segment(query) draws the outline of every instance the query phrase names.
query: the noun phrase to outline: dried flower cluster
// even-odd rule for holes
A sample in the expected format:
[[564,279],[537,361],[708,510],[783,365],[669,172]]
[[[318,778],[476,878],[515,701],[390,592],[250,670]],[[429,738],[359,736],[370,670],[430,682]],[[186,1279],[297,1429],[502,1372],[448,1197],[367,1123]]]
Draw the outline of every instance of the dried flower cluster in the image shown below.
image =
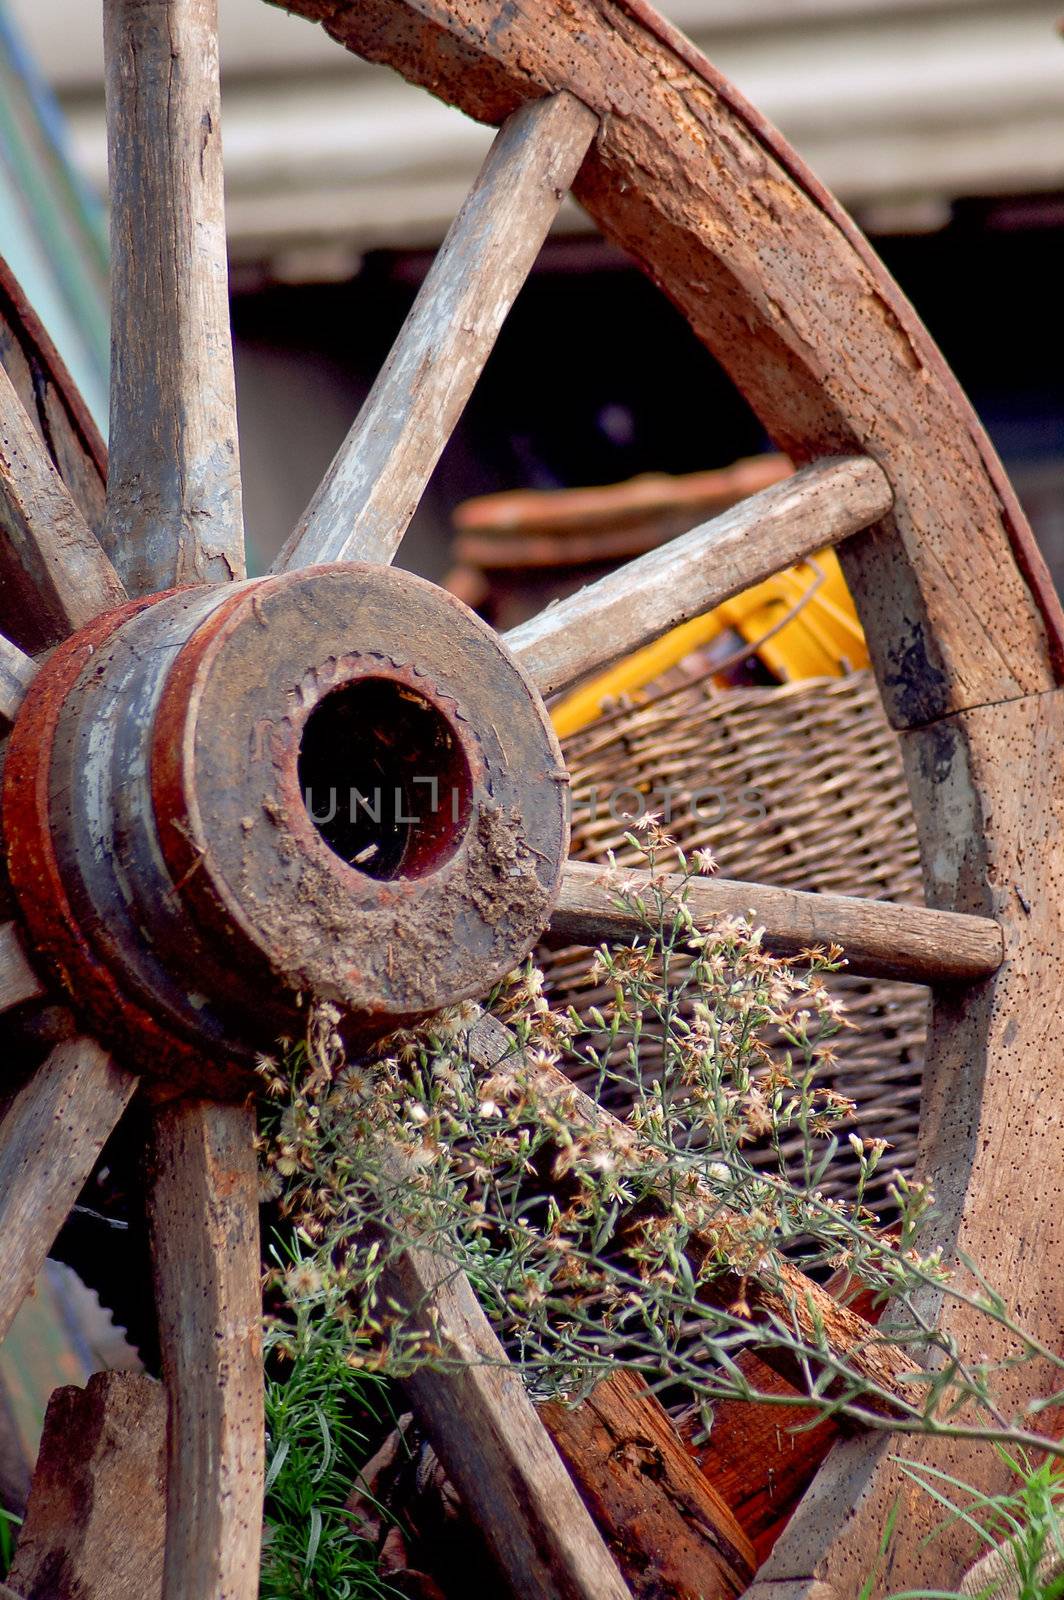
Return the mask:
[[[494,1326],[535,1393],[579,1396],[618,1362],[634,1363],[659,1388],[708,1412],[716,1397],[751,1393],[733,1358],[745,1345],[789,1342],[816,1377],[816,1356],[783,1320],[754,1327],[750,1314],[751,1286],[779,1288],[785,1260],[820,1279],[836,1270],[902,1305],[890,1337],[913,1347],[913,1367],[926,1369],[902,1425],[978,1431],[982,1423],[952,1421],[971,1400],[992,1411],[993,1362],[967,1365],[917,1309],[923,1295],[955,1291],[937,1255],[918,1253],[918,1229],[934,1199],[924,1186],[896,1177],[889,1234],[864,1205],[864,1186],[884,1156],[886,1144],[848,1133],[860,1169],[857,1191],[847,1202],[823,1195],[822,1184],[854,1106],[818,1081],[844,1018],[822,979],[842,963],[840,949],[803,951],[800,968],[771,957],[752,921],[734,918],[699,932],[686,905],[686,885],[695,871],[713,870],[709,857],[689,864],[653,822],[643,842],[652,884],[643,900],[627,900],[644,930],[629,946],[598,949],[592,959],[613,1000],[584,1021],[553,1009],[531,964],[510,976],[488,1005],[509,1030],[510,1044],[489,1061],[475,1045],[479,1008],[468,1004],[439,1014],[422,1030],[393,1035],[374,1061],[348,1061],[330,1008],[314,1012],[306,1041],[261,1068],[272,1107],[263,1136],[264,1182],[294,1226],[291,1261],[277,1272],[290,1303],[316,1305],[345,1324],[350,1363],[400,1375],[414,1363],[442,1359],[415,1308],[398,1306],[388,1294],[386,1268],[413,1240],[467,1275]],[[577,1064],[628,1111],[613,1118],[568,1081],[565,1071]],[[869,1420],[857,1377],[823,1390],[824,1402]],[[1011,1331],[1002,1303],[986,1293],[981,1309]],[[776,1151],[768,1168],[748,1159],[754,1144]],[[680,865],[679,885],[658,866],[667,851]]]

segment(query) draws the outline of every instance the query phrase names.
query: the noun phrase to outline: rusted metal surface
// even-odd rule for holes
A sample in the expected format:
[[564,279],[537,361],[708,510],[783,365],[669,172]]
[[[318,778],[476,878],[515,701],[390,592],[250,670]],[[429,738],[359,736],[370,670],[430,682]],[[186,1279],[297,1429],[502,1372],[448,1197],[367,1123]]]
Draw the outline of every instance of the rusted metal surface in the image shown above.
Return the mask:
[[[31,686],[13,730],[4,767],[3,832],[9,879],[38,959],[46,967],[52,980],[76,1001],[79,1012],[128,1056],[135,1050],[138,1059],[153,1056],[162,1072],[180,1073],[183,1064],[194,1071],[198,1057],[187,1046],[180,1052],[150,1011],[133,1002],[119,978],[119,968],[108,965],[80,922],[61,863],[50,779],[56,750],[69,744],[61,725],[68,698],[84,673],[93,671],[97,656],[123,624],[137,617],[152,602],[140,599],[98,619],[59,647]],[[73,816],[75,798],[85,785],[73,786],[62,809],[68,822]]]
[[565,772],[557,742],[536,691],[488,627],[452,597],[405,572],[346,564],[223,587],[183,589],[112,612],[65,643],[39,674],[15,725],[5,778],[4,825],[12,883],[33,941],[90,1025],[142,1068],[184,1087],[231,1094],[244,1089],[254,1052],[299,1027],[301,998],[312,995],[335,1002],[359,1037],[484,990],[529,949],[552,911],[567,847]]

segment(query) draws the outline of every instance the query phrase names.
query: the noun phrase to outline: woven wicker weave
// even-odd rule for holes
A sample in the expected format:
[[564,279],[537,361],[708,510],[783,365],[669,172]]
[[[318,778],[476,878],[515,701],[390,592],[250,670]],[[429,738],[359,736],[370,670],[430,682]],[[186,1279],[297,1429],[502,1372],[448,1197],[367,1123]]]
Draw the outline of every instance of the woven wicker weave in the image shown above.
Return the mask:
[[[566,742],[566,756],[573,778],[573,855],[601,862],[612,847],[620,864],[638,863],[639,855],[623,842],[627,823],[609,811],[636,811],[636,796],[618,791],[637,790],[686,851],[707,845],[715,853],[722,875],[823,892],[830,891],[903,901],[922,900],[915,829],[896,738],[886,721],[872,675],[861,672],[843,678],[808,681],[772,688],[718,690],[709,675],[686,679],[635,707],[617,709]],[[830,1083],[858,1104],[855,1126],[862,1134],[887,1138],[894,1147],[884,1162],[882,1185],[895,1167],[907,1171],[914,1157],[926,1015],[926,991],[916,986],[840,975],[830,981],[858,1029],[838,1037]],[[586,950],[541,951],[549,991],[581,1012],[607,998],[590,983]],[[845,1192],[853,1179],[845,1141],[826,1192]]]

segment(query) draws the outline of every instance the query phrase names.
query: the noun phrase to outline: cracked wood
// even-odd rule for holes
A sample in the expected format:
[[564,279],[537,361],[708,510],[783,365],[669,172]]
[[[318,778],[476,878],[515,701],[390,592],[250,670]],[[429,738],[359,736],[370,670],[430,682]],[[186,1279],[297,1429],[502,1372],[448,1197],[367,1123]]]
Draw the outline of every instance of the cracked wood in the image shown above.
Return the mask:
[[155,1110],[149,1212],[163,1369],[169,1405],[167,1440],[167,1529],[162,1600],[257,1600],[264,1472],[264,1438],[258,1193],[254,1107],[183,1099]]
[[55,644],[102,612],[121,604],[126,596],[121,582],[54,465],[6,370],[0,367],[0,535],[6,568],[18,568],[18,587],[31,590],[34,640]]
[[542,1403],[538,1410],[596,1522],[615,1554],[636,1600],[733,1600],[744,1593],[757,1565],[754,1550],[726,1502],[709,1483],[679,1439],[667,1412],[636,1373],[622,1368],[601,1381],[584,1401],[572,1407],[557,1401]]
[[107,548],[133,596],[180,584],[224,581],[244,576],[244,548],[222,184],[216,18],[217,0],[104,0],[104,30],[111,221],[111,296],[112,318],[110,450],[106,527]]

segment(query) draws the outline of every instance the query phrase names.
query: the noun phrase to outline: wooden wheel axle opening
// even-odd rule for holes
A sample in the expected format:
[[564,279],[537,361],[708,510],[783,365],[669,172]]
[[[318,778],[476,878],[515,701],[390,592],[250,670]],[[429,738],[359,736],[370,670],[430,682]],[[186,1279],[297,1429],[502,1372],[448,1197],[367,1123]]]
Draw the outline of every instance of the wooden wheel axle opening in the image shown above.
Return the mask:
[[[593,876],[566,862],[565,773],[542,699],[782,567],[835,543],[856,596],[888,714],[900,734],[921,840],[928,906],[913,911],[737,885],[783,950],[841,933],[855,971],[886,972],[935,985],[925,1076],[921,1163],[940,1193],[934,1239],[1016,1289],[1040,1338],[1055,1341],[1064,1311],[1059,1199],[1038,1178],[1064,1154],[1028,1139],[1033,1104],[1057,1139],[1060,963],[1064,619],[1002,469],[939,354],[861,236],[775,133],[644,0],[292,0],[340,41],[502,129],[365,406],[269,578],[246,583],[225,262],[213,0],[105,0],[114,261],[111,462],[104,505],[103,451],[46,340],[15,298],[4,298],[19,359],[0,381],[0,716],[15,724],[5,772],[4,837],[16,915],[0,929],[0,992],[5,1008],[60,995],[83,1031],[55,1047],[0,1123],[0,1265],[13,1313],[142,1073],[157,1080],[149,1202],[170,1412],[165,1600],[249,1600],[256,1591],[262,1472],[259,1269],[248,1065],[312,994],[339,1005],[357,1039],[489,987],[554,918],[556,936],[602,937],[618,923]],[[745,392],[773,437],[805,470],[545,612],[503,640],[443,593],[388,565],[568,186],[600,228],[646,268]],[[472,1369],[447,1404],[430,1385],[421,1406],[482,1522],[508,1528],[499,1550],[515,1593],[621,1596],[618,1572],[512,1373],[503,1396]],[[855,1438],[837,1447],[748,1593],[757,1600],[850,1600],[859,1593],[902,1476],[894,1456],[928,1460],[930,1445]],[[426,824],[324,816],[318,788],[392,788],[407,818],[417,778],[447,791]],[[896,1531],[892,1577],[909,1586],[959,1573],[968,1555],[960,1525],[929,1549],[922,1512]],[[453,1286],[447,1312],[490,1339],[464,1281]],[[411,1251],[408,1290],[448,1298]],[[956,1303],[941,1313],[960,1345],[973,1336],[970,1315]],[[48,373],[47,417],[27,372]],[[707,885],[706,915],[732,891]]]

